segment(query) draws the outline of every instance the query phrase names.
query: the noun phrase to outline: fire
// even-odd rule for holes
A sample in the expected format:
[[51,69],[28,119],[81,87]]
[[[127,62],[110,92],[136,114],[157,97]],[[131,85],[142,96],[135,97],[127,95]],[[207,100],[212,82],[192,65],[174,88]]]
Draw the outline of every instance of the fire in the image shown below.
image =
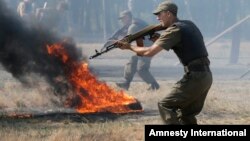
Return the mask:
[[74,90],[74,94],[77,98],[78,101],[76,107],[77,112],[82,113],[108,112],[115,113],[125,113],[142,111],[141,109],[133,110],[129,108],[129,104],[137,103],[137,100],[133,97],[128,95],[123,91],[118,91],[118,92],[111,88],[105,83],[97,80],[97,79],[90,71],[86,62],[81,62],[72,60],[65,49],[62,44],[47,45],[47,50],[49,54],[57,57],[64,63],[68,73],[64,75],[66,75],[69,83],[73,86]]

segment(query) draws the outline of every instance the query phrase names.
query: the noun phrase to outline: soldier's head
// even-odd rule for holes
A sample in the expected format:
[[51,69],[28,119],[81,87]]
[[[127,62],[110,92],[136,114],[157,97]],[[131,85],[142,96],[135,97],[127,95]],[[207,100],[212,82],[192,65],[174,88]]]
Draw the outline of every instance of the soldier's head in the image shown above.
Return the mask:
[[162,26],[167,27],[171,25],[177,18],[177,16],[178,8],[176,4],[169,1],[165,1],[161,3],[160,3],[153,13],[154,14],[156,15],[158,20],[159,20],[162,25]]
[[124,11],[123,11],[119,14],[119,18],[117,19],[121,20],[122,24],[125,25],[131,24],[133,17],[131,11],[127,10]]

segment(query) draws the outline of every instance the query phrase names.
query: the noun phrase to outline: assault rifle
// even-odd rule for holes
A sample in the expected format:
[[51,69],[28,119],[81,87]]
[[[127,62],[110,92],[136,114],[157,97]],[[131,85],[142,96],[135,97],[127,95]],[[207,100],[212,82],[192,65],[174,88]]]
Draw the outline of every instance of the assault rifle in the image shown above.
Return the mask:
[[241,75],[239,79],[241,79],[249,73],[250,73],[250,69],[248,69],[245,73]]
[[[156,32],[164,29],[166,29],[159,24],[155,24],[157,25],[151,25],[146,27],[140,31],[133,34],[128,35],[123,38],[124,39],[118,40],[121,41],[130,43],[138,39],[143,38],[148,35],[150,36],[150,39],[154,34]],[[96,50],[95,51],[96,53],[88,58],[91,59],[92,59],[97,57],[115,48],[117,48],[117,42],[115,42],[101,49],[100,51]]]
[[126,25],[124,26],[115,32],[108,40],[103,46],[101,49],[102,50],[108,46],[112,44],[113,44],[114,39],[115,40],[118,40],[120,38],[118,37],[123,37],[127,35],[127,30],[128,32],[129,25]]

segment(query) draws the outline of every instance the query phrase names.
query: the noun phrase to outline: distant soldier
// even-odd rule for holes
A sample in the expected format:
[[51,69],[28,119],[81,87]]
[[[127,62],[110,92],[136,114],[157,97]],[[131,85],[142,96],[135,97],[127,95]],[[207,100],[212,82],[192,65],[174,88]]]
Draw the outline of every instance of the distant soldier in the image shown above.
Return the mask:
[[[146,82],[149,86],[148,90],[155,90],[159,89],[159,85],[155,79],[152,75],[149,70],[151,61],[151,57],[143,57],[135,55],[133,55],[130,59],[130,60],[126,65],[124,69],[124,75],[125,81],[120,83],[116,83],[118,87],[128,90],[130,86],[130,84],[136,72],[137,72],[142,79],[142,80]],[[121,11],[119,18],[123,24],[123,27],[114,34],[111,39],[116,39],[120,36],[124,36],[126,35],[135,33],[147,26],[147,23],[139,19],[133,18],[132,13],[129,11],[123,11],[122,13]],[[140,46],[149,46],[153,43],[151,41],[145,38],[146,39],[140,39],[136,41],[137,45]]]
[[69,7],[67,3],[63,1],[61,2],[59,2],[55,8],[53,6],[52,8],[47,6],[47,2],[45,2],[43,8],[38,8],[36,12],[36,17],[41,25],[52,30],[53,32],[58,33],[63,33],[67,32],[70,25],[69,22],[70,22],[68,18],[68,14],[67,12]]
[[128,20],[124,21],[125,20],[121,21],[123,25],[121,28],[114,32],[105,44],[104,44],[103,48],[104,48],[109,45],[113,44],[113,40],[117,40],[122,38],[126,36],[128,32],[128,29],[131,24],[131,21]]
[[33,0],[23,0],[18,4],[17,11],[18,15],[22,18],[27,21],[31,21],[32,19],[33,17],[34,19],[35,13],[35,4]]

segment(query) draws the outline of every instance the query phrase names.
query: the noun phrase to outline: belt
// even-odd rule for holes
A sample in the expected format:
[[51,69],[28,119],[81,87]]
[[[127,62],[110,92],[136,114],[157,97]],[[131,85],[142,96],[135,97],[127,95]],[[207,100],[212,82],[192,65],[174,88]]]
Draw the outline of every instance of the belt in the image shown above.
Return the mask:
[[184,66],[184,70],[186,73],[191,72],[204,72],[205,71],[210,72],[210,69],[208,65],[192,65],[188,66]]
[[199,65],[209,65],[210,63],[209,59],[207,57],[203,57],[201,58],[195,59],[189,62],[188,62],[186,66],[191,66],[196,65],[194,66]]

